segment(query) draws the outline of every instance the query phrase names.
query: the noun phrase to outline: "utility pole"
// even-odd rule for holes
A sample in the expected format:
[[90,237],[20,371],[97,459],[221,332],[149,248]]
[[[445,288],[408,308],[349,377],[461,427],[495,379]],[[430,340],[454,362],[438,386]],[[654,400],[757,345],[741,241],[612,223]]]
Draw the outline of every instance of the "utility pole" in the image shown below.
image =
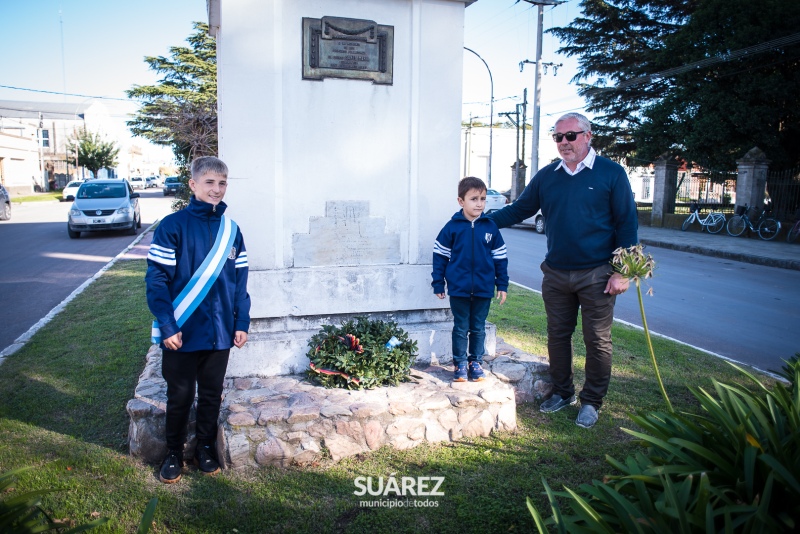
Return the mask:
[[517,133],[516,146],[516,157],[514,165],[514,174],[512,178],[512,183],[510,193],[510,199],[512,202],[517,199],[523,189],[525,184],[519,184],[520,148],[520,124],[519,117],[521,104],[517,104],[516,109],[514,113],[508,112],[504,112],[499,114],[507,117],[510,122],[515,125]]
[[[531,166],[531,175],[534,175],[538,170],[538,154],[540,123],[541,81],[542,65],[541,61],[542,51],[543,17],[543,10],[545,5],[550,6],[555,6],[565,2],[565,0],[524,0],[527,2],[537,6],[538,10],[537,33],[537,44],[536,61],[523,60],[520,64],[520,72],[522,72],[525,63],[536,63],[536,69],[534,91],[534,106],[532,131]],[[554,68],[554,74],[557,68],[556,65],[551,64]]]

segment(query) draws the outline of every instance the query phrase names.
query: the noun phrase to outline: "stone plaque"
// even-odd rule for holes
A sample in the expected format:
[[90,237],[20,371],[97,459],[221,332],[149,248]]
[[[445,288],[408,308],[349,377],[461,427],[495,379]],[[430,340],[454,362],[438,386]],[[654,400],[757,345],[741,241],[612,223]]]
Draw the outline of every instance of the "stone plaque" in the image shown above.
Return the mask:
[[303,18],[303,79],[321,80],[327,77],[370,80],[375,84],[393,85],[393,41],[394,27],[381,25],[369,20],[329,17],[320,19]]
[[326,205],[326,213],[324,217],[311,217],[309,223],[309,234],[293,234],[294,267],[310,267],[400,264],[400,235],[396,233],[385,233],[385,218],[369,216],[369,201],[328,201]]

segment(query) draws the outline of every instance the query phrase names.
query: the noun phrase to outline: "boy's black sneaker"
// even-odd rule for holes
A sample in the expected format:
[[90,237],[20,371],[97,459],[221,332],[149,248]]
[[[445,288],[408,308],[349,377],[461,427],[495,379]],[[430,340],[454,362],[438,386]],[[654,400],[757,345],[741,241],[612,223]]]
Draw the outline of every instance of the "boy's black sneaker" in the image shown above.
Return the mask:
[[198,445],[195,450],[195,462],[203,475],[214,475],[220,472],[220,466],[216,458],[216,452],[214,446],[210,445]]
[[161,465],[159,476],[160,481],[167,484],[178,482],[181,478],[183,463],[182,452],[170,450]]

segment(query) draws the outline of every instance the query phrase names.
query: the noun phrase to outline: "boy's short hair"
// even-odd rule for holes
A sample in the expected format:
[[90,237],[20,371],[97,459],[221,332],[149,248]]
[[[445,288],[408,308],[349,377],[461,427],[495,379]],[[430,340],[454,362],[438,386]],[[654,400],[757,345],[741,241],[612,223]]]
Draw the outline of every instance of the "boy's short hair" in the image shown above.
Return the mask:
[[191,165],[191,178],[196,179],[210,173],[220,175],[227,178],[228,172],[228,166],[220,159],[213,156],[202,156],[194,159]]
[[484,182],[480,179],[476,177],[466,177],[461,179],[458,186],[458,198],[464,199],[468,192],[472,189],[476,189],[479,191],[486,191],[487,188]]

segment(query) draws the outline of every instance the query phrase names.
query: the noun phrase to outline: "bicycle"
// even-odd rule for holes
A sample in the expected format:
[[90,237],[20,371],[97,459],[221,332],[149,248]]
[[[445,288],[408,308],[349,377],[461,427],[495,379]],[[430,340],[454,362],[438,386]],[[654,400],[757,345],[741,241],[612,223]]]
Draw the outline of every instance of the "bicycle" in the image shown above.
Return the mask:
[[698,203],[692,202],[690,205],[690,214],[682,224],[681,229],[685,232],[695,220],[701,224],[701,231],[706,228],[710,234],[717,234],[725,227],[726,221],[724,214],[717,212],[711,212],[704,218],[700,218],[700,208]]
[[[750,208],[746,205],[744,206],[737,206],[736,213],[732,218],[728,220],[726,227],[728,234],[734,237],[740,236],[746,229],[753,232],[756,232],[761,239],[766,241],[774,239],[780,231],[781,225],[777,219],[767,216],[768,210],[758,210],[758,208]],[[755,222],[751,221],[750,216],[755,217],[757,212],[759,215]]]
[[800,209],[795,214],[795,219],[797,219],[794,224],[789,230],[789,231],[786,235],[786,243],[794,243],[795,239],[800,235]]

